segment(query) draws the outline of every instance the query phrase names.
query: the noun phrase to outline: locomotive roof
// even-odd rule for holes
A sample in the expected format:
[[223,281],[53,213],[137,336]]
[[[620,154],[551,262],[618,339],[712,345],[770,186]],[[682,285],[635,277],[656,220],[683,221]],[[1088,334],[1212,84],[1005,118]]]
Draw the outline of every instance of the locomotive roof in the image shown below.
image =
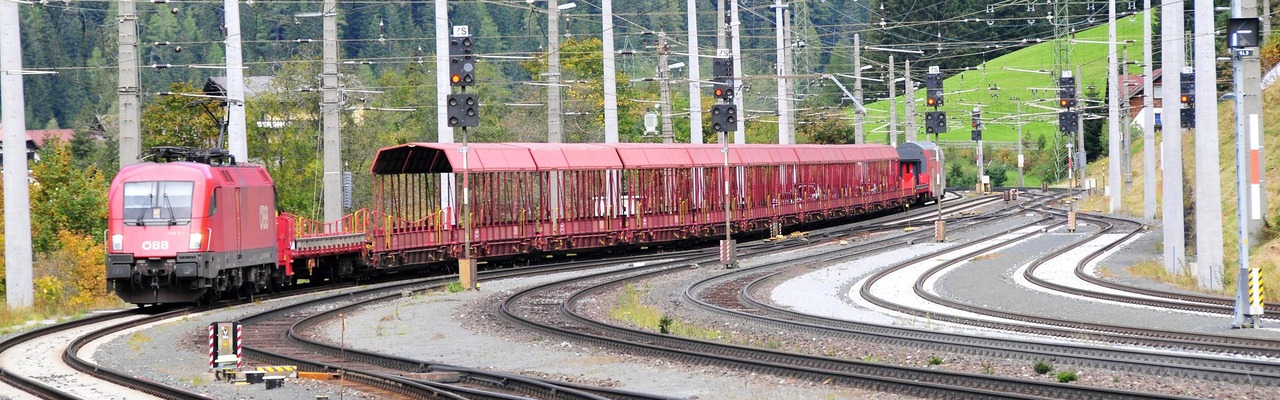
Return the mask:
[[[602,144],[562,143],[473,143],[468,145],[467,167],[472,172],[500,172],[575,170],[600,170],[634,168],[715,167],[724,165],[722,146],[715,144],[659,144],[637,143]],[[899,153],[892,147],[881,145],[786,145],[751,144],[730,146],[729,165],[738,166],[812,163],[817,164],[896,159]],[[370,169],[373,174],[450,173],[463,171],[461,143],[411,143],[380,149]]]

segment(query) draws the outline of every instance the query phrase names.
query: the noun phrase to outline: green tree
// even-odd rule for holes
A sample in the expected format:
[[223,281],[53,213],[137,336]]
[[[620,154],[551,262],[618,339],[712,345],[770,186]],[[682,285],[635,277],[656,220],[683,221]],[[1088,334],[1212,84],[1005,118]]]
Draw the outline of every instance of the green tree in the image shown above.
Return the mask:
[[146,106],[143,110],[141,124],[141,136],[143,149],[156,146],[185,146],[209,148],[222,147],[218,141],[223,111],[216,102],[205,98],[185,96],[181,94],[200,94],[199,90],[186,82],[177,82],[170,85],[171,95],[159,96],[155,102]]
[[101,235],[106,227],[108,183],[103,173],[92,165],[85,168],[77,166],[69,145],[56,141],[46,142],[46,147],[40,150],[41,161],[32,165],[31,206],[32,220],[32,240],[33,250],[38,253],[45,253],[58,248],[58,236],[60,231],[67,231],[77,235],[102,239]]
[[797,135],[804,138],[807,138],[809,142],[819,144],[853,144],[855,141],[855,128],[846,121],[836,118],[831,118],[812,119],[807,118],[801,120],[801,124],[797,130]]

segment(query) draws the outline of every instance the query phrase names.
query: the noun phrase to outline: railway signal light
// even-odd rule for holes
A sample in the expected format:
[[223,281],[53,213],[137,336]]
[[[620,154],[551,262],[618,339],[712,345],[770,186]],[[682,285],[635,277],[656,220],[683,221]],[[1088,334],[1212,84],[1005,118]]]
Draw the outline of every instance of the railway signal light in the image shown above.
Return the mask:
[[451,86],[470,86],[475,84],[475,57],[473,53],[472,42],[471,37],[463,37],[451,36],[449,42],[449,69],[450,73],[449,80]]
[[931,112],[926,112],[925,117],[926,132],[930,134],[939,134],[946,131],[946,115],[944,111],[929,111]]
[[1180,102],[1186,106],[1194,107],[1195,97],[1195,87],[1194,74],[1185,72],[1181,73],[1180,90]]
[[983,126],[981,116],[981,110],[978,108],[974,108],[971,115],[972,116],[971,125],[974,129],[981,130]]
[[734,81],[733,77],[735,73],[733,66],[733,61],[732,57],[715,57],[713,63],[713,83],[712,88],[714,97],[718,99],[730,100],[734,98]]
[[1075,79],[1073,76],[1064,76],[1059,78],[1059,92],[1060,96],[1059,105],[1063,108],[1069,108],[1077,106]]
[[713,77],[723,77],[732,78],[734,75],[733,61],[732,57],[715,57],[713,63]]
[[1059,129],[1062,134],[1073,134],[1079,131],[1079,117],[1077,112],[1073,111],[1063,111],[1059,113]]
[[737,120],[737,109],[735,105],[729,104],[718,104],[712,106],[711,113],[711,118],[712,130],[715,132],[731,132],[736,130]]
[[476,127],[479,123],[479,116],[478,112],[479,108],[477,96],[473,93],[462,93],[460,94],[450,94],[447,98],[447,110],[448,126],[453,127]]
[[926,106],[937,107],[944,105],[943,88],[943,81],[940,73],[930,73],[926,75],[925,83],[926,85]]
[[1180,126],[1183,128],[1195,128],[1195,108],[1184,108],[1180,110]]
[[722,77],[713,78],[713,96],[718,99],[733,100],[734,96],[733,82],[732,78]]
[[971,131],[971,140],[974,141],[981,141],[982,139],[982,130],[978,129],[975,129]]

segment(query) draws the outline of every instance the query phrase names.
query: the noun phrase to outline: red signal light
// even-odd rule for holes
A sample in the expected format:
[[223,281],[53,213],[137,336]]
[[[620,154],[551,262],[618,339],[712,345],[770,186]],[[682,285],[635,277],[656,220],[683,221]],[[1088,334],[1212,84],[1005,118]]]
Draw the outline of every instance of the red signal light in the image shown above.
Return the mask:
[[714,90],[714,95],[718,97],[721,96],[723,96],[723,89],[718,88]]

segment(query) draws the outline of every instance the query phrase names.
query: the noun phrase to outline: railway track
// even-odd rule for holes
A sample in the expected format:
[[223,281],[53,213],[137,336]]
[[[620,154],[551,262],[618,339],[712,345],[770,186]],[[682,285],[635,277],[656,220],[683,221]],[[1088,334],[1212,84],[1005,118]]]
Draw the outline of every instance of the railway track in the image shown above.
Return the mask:
[[[869,341],[913,348],[921,348],[994,357],[1030,360],[1058,359],[1067,360],[1075,365],[1245,383],[1280,383],[1280,365],[1271,362],[1190,354],[1172,354],[1162,351],[1147,351],[1005,338],[995,339],[929,330],[820,317],[775,307],[755,298],[754,293],[778,280],[793,268],[792,261],[760,265],[732,273],[708,278],[687,286],[684,296],[690,303],[715,313],[753,321],[772,327],[861,341]],[[826,259],[824,263],[837,262],[864,254],[883,250],[883,242],[897,240],[892,238],[858,245],[860,249],[838,259]]]
[[[593,388],[578,389],[514,376],[473,371],[458,367],[409,360],[377,361],[378,356],[348,351],[353,356],[374,360],[375,367],[366,372],[353,367],[350,357],[331,355],[333,349],[325,349],[323,344],[311,343],[295,336],[292,340],[312,349],[310,364],[314,370],[344,370],[348,381],[360,383],[372,393],[415,396],[424,395],[447,398],[459,396],[490,398],[503,398],[508,395],[464,388],[416,379],[395,376],[428,365],[436,371],[457,372],[476,382],[489,382],[489,386],[517,386],[517,381],[528,387],[514,391],[528,394],[561,393],[547,398],[596,398],[590,392]],[[31,331],[0,344],[0,352],[25,342],[57,332],[97,325],[108,326],[77,337],[69,343],[63,355],[68,365],[92,378],[109,382],[160,398],[183,399],[208,398],[200,394],[172,388],[144,379],[98,366],[79,357],[78,351],[87,344],[112,333],[178,316],[210,309],[206,307],[188,307],[157,314],[158,309],[132,310],[109,316],[99,316]],[[12,385],[45,398],[81,398],[90,396],[56,388],[31,378],[3,369],[0,378]],[[260,329],[293,333],[294,324],[303,323],[313,325],[327,317],[333,317],[331,313],[312,318],[297,318],[290,324],[288,318],[266,319]],[[259,354],[264,361],[287,360],[291,363],[307,364],[307,358],[287,358],[288,354],[278,354],[272,350],[288,353],[287,348],[265,346]],[[989,203],[991,199],[962,200],[955,206],[946,201],[946,212],[962,212]],[[604,390],[603,395],[612,398],[654,398],[651,396]],[[452,278],[446,277],[437,280],[408,284],[423,287],[437,287]],[[398,286],[391,290],[398,293],[369,301],[353,303],[353,307],[394,297],[407,288]],[[486,279],[532,273],[507,271],[485,274]],[[398,364],[415,366],[385,369],[377,364]],[[110,321],[137,315],[136,321],[115,323]],[[258,350],[252,346],[246,346],[251,356]],[[681,256],[682,252],[665,254],[665,257]],[[713,250],[688,253],[712,254]],[[751,249],[754,245],[746,245],[743,249]],[[336,297],[355,297],[350,294]]]
[[628,283],[637,282],[681,270],[689,261],[602,273],[529,288],[511,295],[502,303],[502,315],[522,325],[560,337],[565,337],[599,346],[623,349],[634,354],[670,357],[690,362],[733,366],[752,371],[819,381],[833,381],[879,390],[890,390],[914,395],[934,397],[1003,397],[1170,398],[1174,396],[1023,380],[831,358],[689,339],[625,328],[591,320],[575,310],[577,302],[585,298],[616,289]]

